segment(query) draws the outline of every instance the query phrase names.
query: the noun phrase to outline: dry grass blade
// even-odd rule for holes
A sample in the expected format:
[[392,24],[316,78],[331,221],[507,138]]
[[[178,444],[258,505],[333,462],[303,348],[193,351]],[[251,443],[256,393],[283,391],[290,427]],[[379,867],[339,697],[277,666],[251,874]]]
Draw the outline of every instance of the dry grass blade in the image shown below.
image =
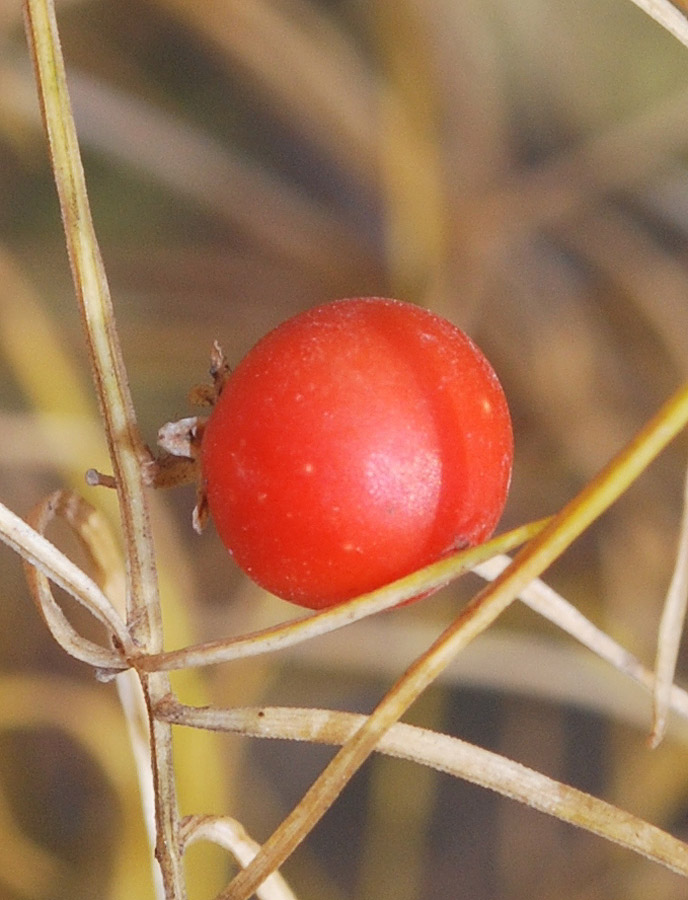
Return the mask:
[[615,124],[536,167],[508,179],[480,201],[475,211],[479,224],[479,233],[491,250],[507,246],[548,225],[566,222],[598,201],[602,192],[627,189],[648,179],[663,161],[684,152],[688,139],[688,125],[685,114],[688,92],[682,88],[641,114]]
[[677,559],[659,626],[657,655],[655,666],[656,679],[654,691],[654,721],[651,739],[652,745],[656,747],[661,741],[665,733],[673,683],[681,638],[683,634],[688,598],[688,471],[684,487],[684,505],[678,545]]
[[[576,825],[643,855],[681,874],[688,875],[688,846],[660,829],[603,801],[547,777],[509,759],[456,738],[402,723],[395,723],[380,740],[375,751],[431,767],[489,789],[564,821]],[[239,733],[256,737],[309,741],[331,745],[343,745],[359,732],[366,722],[366,716],[329,710],[288,708],[219,709],[215,708],[194,709],[167,699],[155,711],[167,720],[185,726]]]
[[[637,313],[661,342],[668,358],[682,374],[688,373],[688,350],[684,336],[688,328],[688,309],[685,302],[686,292],[686,274],[681,259],[671,252],[637,222],[612,208],[606,207],[587,215],[583,224],[578,223],[559,229],[569,247],[587,260],[607,279],[622,290]],[[683,141],[678,142],[673,152],[679,155],[688,144],[688,133]],[[672,193],[675,188],[670,180],[666,190]],[[687,95],[681,105],[683,109],[688,101]],[[661,298],[656,289],[661,283]]]

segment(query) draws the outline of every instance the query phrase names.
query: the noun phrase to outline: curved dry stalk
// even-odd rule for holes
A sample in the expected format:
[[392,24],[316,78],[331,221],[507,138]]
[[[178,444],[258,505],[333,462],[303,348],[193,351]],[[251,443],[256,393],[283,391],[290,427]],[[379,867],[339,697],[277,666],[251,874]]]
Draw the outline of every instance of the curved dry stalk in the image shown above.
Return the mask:
[[[566,822],[583,828],[638,853],[683,875],[688,875],[688,845],[655,826],[608,803],[548,777],[495,753],[450,736],[403,723],[396,723],[383,735],[375,748],[378,752],[424,765],[484,787]],[[156,709],[156,714],[175,724],[242,734],[247,736],[305,741],[337,746],[343,745],[359,732],[367,719],[364,715],[322,709],[273,707],[226,709],[210,708],[194,709],[167,697]]]
[[379,612],[386,610],[427,591],[438,589],[489,557],[516,547],[541,531],[549,519],[542,519],[511,530],[481,545],[449,556],[387,586],[343,604],[290,622],[237,638],[223,639],[173,651],[145,657],[137,661],[137,667],[147,671],[171,670],[195,666],[210,665],[283,649],[336,630]]
[[665,734],[672,686],[685,619],[688,600],[688,470],[684,482],[683,512],[679,536],[677,558],[660,622],[655,667],[656,680],[654,687],[654,720],[651,741],[652,746],[657,747]]
[[[52,634],[62,647],[77,658],[100,669],[119,671],[129,667],[124,655],[131,647],[126,627],[106,596],[95,583],[41,534],[2,504],[0,504],[0,538],[17,552],[27,563],[27,575],[34,599]],[[52,594],[48,578],[77,600],[115,636],[122,650],[106,649],[80,636],[67,620]]]
[[[190,844],[203,840],[210,841],[228,850],[240,865],[245,866],[253,859],[260,848],[259,844],[250,837],[241,823],[230,817],[193,815],[187,817],[182,821],[181,836],[183,853]],[[280,873],[275,872],[256,890],[256,896],[261,900],[298,900]]]
[[107,600],[103,607],[91,611],[101,622],[127,649],[131,649],[131,641],[116,604],[125,590],[122,582],[123,560],[118,550],[112,533],[103,515],[82,497],[70,490],[56,490],[34,507],[27,517],[27,523],[43,536],[52,519],[60,518],[65,521],[80,541],[96,571],[96,580]]
[[427,651],[412,664],[356,732],[342,747],[297,805],[266,842],[254,861],[236,876],[218,900],[247,900],[267,875],[282,864],[321,818],[354,774],[372,752],[380,738],[465,646],[492,624],[513,601],[524,587],[543,572],[584,530],[616,500],[688,422],[688,385],[684,385],[664,405],[627,446],[522,549],[501,576],[480,592]]

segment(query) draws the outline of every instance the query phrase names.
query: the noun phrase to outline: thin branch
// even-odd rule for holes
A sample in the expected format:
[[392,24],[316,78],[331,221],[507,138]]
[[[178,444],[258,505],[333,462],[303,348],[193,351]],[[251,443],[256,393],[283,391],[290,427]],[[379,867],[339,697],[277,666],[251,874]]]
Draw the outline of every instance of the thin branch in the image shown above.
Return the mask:
[[[132,642],[147,652],[158,652],[164,646],[154,551],[141,466],[151,458],[140,439],[115,325],[113,309],[101,255],[92,222],[78,142],[68,94],[65,69],[60,46],[53,0],[24,0],[27,38],[33,57],[41,109],[48,140],[72,273],[92,364],[92,373],[103,417],[116,484],[125,541],[127,568],[127,626]],[[166,897],[172,900],[185,900],[186,892],[179,849],[179,830],[170,727],[161,722],[151,722],[151,764],[156,790],[157,857],[163,877]],[[140,675],[149,714],[151,705],[170,691],[169,678],[163,673]]]
[[70,490],[56,490],[40,502],[27,516],[27,523],[43,536],[52,519],[59,518],[64,520],[79,540],[96,571],[96,576],[106,601],[96,608],[89,610],[131,653],[131,641],[125,625],[114,603],[121,589],[120,578],[123,562],[121,556],[115,548],[114,539],[103,516],[83,498]]
[[154,652],[157,648],[150,640],[161,641],[155,563],[140,466],[146,455],[139,433],[114,323],[114,313],[106,277],[91,217],[75,127],[70,105],[52,0],[26,0],[25,7],[29,43],[34,55],[41,108],[50,148],[72,273],[92,364],[92,372],[104,421],[108,445],[116,479],[129,565],[128,618],[133,638]]
[[[688,845],[643,820],[588,794],[549,778],[505,757],[450,736],[402,723],[396,723],[383,735],[375,748],[377,752],[418,763],[474,783],[610,840],[684,875],[688,875]],[[227,709],[209,708],[197,709],[180,704],[168,697],[155,711],[170,722],[191,727],[224,731],[257,737],[306,741],[337,746],[343,745],[361,730],[367,720],[363,715],[328,710],[272,707]]]

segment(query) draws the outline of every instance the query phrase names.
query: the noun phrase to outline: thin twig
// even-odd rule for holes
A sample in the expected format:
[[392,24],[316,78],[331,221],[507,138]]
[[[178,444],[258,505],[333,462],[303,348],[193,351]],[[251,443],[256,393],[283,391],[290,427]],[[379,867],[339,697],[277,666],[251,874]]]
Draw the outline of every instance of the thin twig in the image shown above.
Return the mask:
[[[141,466],[150,458],[140,438],[116,330],[108,285],[91,217],[76,131],[69,99],[53,0],[25,0],[24,7],[27,35],[35,67],[40,104],[49,145],[71,267],[92,366],[92,373],[101,409],[118,495],[127,559],[127,626],[132,642],[148,653],[162,650],[163,640],[155,558]],[[180,855],[179,825],[172,757],[171,729],[162,722],[151,722],[151,765],[156,788],[157,857],[162,873],[166,897],[170,900],[184,900],[186,892]],[[163,672],[140,676],[148,708],[169,691],[169,679]]]
[[[649,823],[597,798],[547,777],[500,755],[468,743],[458,738],[397,722],[380,739],[375,750],[381,753],[427,766],[480,785],[568,823],[581,827],[634,851],[683,875],[688,875],[688,845]],[[230,732],[249,736],[305,741],[340,746],[352,738],[366,722],[366,716],[332,710],[270,707],[225,709],[188,707],[168,698],[155,711],[167,720],[183,726]]]
[[52,0],[26,0],[25,7],[29,40],[34,56],[42,112],[49,143],[71,267],[92,365],[92,371],[102,414],[120,502],[120,511],[128,556],[129,602],[129,623],[133,638],[153,652],[158,649],[149,642],[161,640],[157,621],[149,621],[149,616],[159,617],[155,563],[140,465],[147,455],[140,438],[114,323],[114,314],[106,277],[91,217],[75,127],[71,111]]

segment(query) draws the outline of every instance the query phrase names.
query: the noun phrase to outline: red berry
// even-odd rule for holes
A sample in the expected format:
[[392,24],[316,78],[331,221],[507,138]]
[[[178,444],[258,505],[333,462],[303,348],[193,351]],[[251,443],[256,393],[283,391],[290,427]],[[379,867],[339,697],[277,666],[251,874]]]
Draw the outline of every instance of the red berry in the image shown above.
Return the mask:
[[502,512],[510,479],[513,445],[508,405],[494,371],[473,342],[453,324],[421,308],[394,300],[365,298],[330,302],[289,319],[259,341],[230,376],[208,420],[202,441],[201,461],[210,512],[219,535],[241,568],[268,591],[307,608],[324,608],[379,587],[432,562],[455,549],[479,543],[490,537]]

